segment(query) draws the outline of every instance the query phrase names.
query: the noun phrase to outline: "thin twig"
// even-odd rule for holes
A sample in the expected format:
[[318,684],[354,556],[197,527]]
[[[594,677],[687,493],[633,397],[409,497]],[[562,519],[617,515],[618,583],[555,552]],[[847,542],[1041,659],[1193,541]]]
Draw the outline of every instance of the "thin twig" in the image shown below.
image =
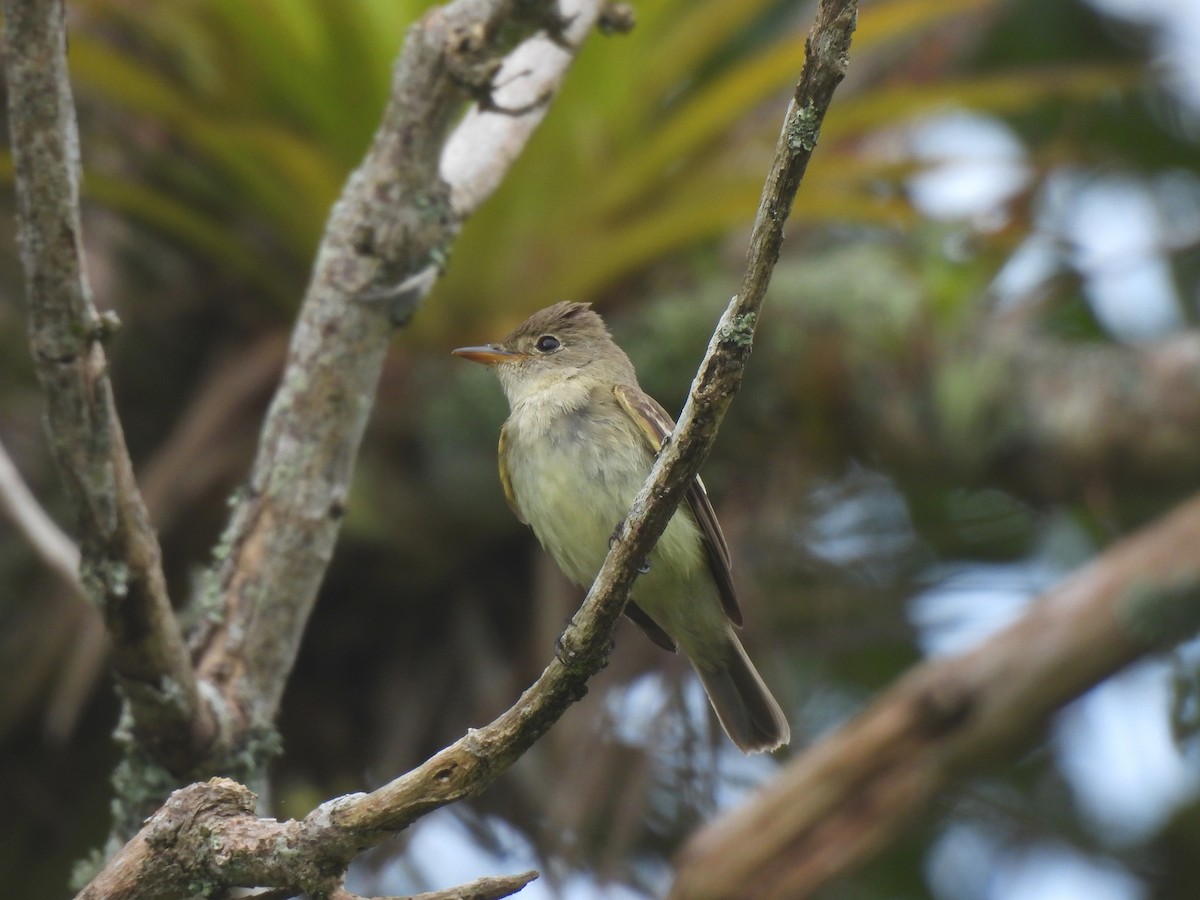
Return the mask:
[[70,589],[78,607],[71,610],[75,623],[73,627],[74,644],[62,670],[58,672],[46,706],[45,733],[52,741],[62,741],[78,721],[78,713],[94,684],[105,660],[107,647],[102,620],[79,576],[80,551],[68,535],[60,529],[30,491],[4,446],[0,443],[0,505],[45,565]]
[[44,563],[80,596],[87,598],[79,577],[79,550],[67,534],[63,532],[38,502],[24,481],[4,446],[0,443],[0,506]]
[[158,543],[139,495],[113,399],[102,342],[115,328],[115,318],[100,316],[93,303],[84,267],[79,206],[79,143],[66,62],[64,3],[44,0],[4,0],[4,62],[18,204],[18,232],[29,302],[29,337],[38,376],[47,401],[47,425],[51,447],[77,516],[84,586],[102,610],[112,646],[112,661],[132,714],[133,732],[147,752],[166,767],[184,772],[213,735],[213,723],[207,707],[200,702],[195,678],[165,588]]
[[514,895],[538,877],[538,871],[530,870],[516,875],[496,876],[487,876],[454,887],[412,895],[387,897],[362,897],[343,890],[334,894],[331,900],[497,900]]
[[[668,521],[685,488],[698,471],[715,440],[716,431],[742,381],[752,346],[759,313],[783,241],[783,228],[812,153],[834,91],[844,77],[848,64],[848,53],[857,18],[857,0],[822,0],[806,42],[806,59],[779,138],[752,229],[747,264],[740,289],[723,313],[693,383],[673,434],[659,456],[647,482],[635,500],[620,538],[602,569],[584,605],[598,601],[597,591],[609,578],[625,580],[629,569],[641,564]],[[622,554],[626,544],[630,546],[628,563]],[[610,615],[620,616],[620,607]]]

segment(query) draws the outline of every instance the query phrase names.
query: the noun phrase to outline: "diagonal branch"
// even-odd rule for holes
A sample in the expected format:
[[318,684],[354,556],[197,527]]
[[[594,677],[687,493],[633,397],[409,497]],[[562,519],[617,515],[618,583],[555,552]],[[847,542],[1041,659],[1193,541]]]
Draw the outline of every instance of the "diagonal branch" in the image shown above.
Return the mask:
[[40,0],[4,0],[4,62],[18,204],[19,236],[29,304],[29,337],[37,372],[47,403],[47,427],[51,448],[78,520],[82,583],[101,608],[112,645],[113,665],[132,712],[134,734],[151,753],[169,767],[180,771],[213,734],[213,722],[199,699],[196,681],[166,592],[157,540],[137,489],[112,394],[102,341],[114,328],[115,319],[97,314],[84,268],[79,206],[79,142],[65,58],[66,40],[63,3]]
[[682,852],[673,896],[693,900],[742,897],[810,897],[902,836],[941,793],[1000,754],[1035,741],[1050,716],[1074,697],[1139,657],[1190,638],[1200,625],[1200,497],[1193,497],[1170,514],[1119,543],[1041,598],[1024,617],[971,652],[917,666],[857,717],[800,756],[752,802],[699,832]]
[[622,529],[616,553],[610,553],[589,596],[589,602],[608,579],[622,579],[633,577],[624,572],[628,567],[620,553],[627,540],[639,549],[629,551],[639,565],[671,516],[685,488],[698,471],[713,444],[718,427],[741,383],[752,347],[759,314],[782,243],[784,225],[817,140],[827,108],[848,67],[848,53],[857,18],[857,0],[822,0],[806,42],[806,60],[786,115],[752,229],[746,268],[740,289],[723,313],[693,382],[675,431],[662,450]]
[[478,794],[537,740],[586,689],[586,681],[605,664],[607,647],[642,562],[659,537],[714,442],[719,423],[740,384],[751,346],[756,319],[779,251],[784,225],[834,90],[844,74],[856,17],[856,0],[824,0],[808,39],[810,48],[795,95],[790,104],[754,224],[743,287],[724,314],[702,362],[674,434],[663,449],[581,607],[562,636],[560,655],[510,709],[486,727],[473,731],[414,770],[336,811],[335,821],[351,829],[386,832],[403,827],[435,807]]

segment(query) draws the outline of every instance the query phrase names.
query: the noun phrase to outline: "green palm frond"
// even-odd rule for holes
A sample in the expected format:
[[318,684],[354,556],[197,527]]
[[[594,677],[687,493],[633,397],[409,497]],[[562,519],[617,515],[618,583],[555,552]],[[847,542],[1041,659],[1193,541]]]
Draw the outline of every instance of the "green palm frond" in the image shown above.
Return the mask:
[[[266,0],[250,6],[231,0],[149,5],[87,0],[85,26],[72,36],[71,69],[81,97],[117,108],[147,141],[114,136],[121,163],[113,169],[90,166],[92,196],[218,265],[228,266],[271,297],[298,296],[330,205],[369,140],[388,90],[391,65],[406,26],[430,4],[413,0]],[[803,61],[807,5],[776,0],[645,0],[634,33],[609,39],[590,38],[555,106],[503,187],[465,229],[438,295],[417,330],[437,330],[489,306],[498,316],[565,296],[586,299],[669,254],[701,245],[750,222],[782,107]],[[1128,88],[1132,75],[1120,67],[1080,67],[995,72],[947,81],[895,77],[847,86],[824,127],[823,145],[794,216],[801,221],[839,220],[895,225],[912,219],[895,194],[872,189],[880,180],[896,180],[896,161],[867,157],[859,148],[868,135],[951,107],[1007,114],[1034,108],[1056,98],[1093,98]],[[998,12],[1000,0],[881,0],[864,6],[855,40],[856,65],[869,74],[873,52],[894,58],[949,23],[959,30]]]

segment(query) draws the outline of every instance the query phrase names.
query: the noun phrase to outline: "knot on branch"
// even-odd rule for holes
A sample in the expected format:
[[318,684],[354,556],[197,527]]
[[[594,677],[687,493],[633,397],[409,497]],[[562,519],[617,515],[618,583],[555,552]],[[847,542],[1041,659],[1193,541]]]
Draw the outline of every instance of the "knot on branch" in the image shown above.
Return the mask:
[[936,682],[917,694],[916,699],[915,721],[923,733],[931,737],[939,737],[944,736],[965,725],[970,719],[977,705],[977,700],[972,689],[967,685]]
[[[555,655],[557,660],[568,672],[590,676],[607,667],[611,653],[616,644],[610,639],[597,646],[593,636],[584,632],[577,623],[571,622],[555,642]],[[587,695],[587,682],[581,682],[570,691],[571,702],[576,702]],[[589,632],[595,627],[591,625]]]
[[206,782],[195,783],[174,791],[163,806],[150,820],[146,840],[151,847],[166,849],[174,847],[194,836],[187,834],[198,825],[206,837],[211,833],[214,819],[226,819],[254,814],[258,797],[245,786],[228,778],[216,777]]

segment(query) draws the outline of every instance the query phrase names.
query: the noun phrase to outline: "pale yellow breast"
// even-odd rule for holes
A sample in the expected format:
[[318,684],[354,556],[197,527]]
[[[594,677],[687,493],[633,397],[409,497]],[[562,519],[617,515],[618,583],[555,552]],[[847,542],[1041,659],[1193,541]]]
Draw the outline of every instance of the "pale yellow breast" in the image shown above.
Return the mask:
[[[589,402],[574,409],[547,409],[546,405],[526,402],[516,405],[506,427],[508,450],[507,465],[514,495],[523,514],[541,542],[572,582],[589,587],[607,552],[609,540],[647,476],[654,458],[644,437],[608,392],[594,393]],[[651,567],[674,572],[676,577],[693,578],[704,563],[699,530],[685,509],[675,515],[651,557]]]

